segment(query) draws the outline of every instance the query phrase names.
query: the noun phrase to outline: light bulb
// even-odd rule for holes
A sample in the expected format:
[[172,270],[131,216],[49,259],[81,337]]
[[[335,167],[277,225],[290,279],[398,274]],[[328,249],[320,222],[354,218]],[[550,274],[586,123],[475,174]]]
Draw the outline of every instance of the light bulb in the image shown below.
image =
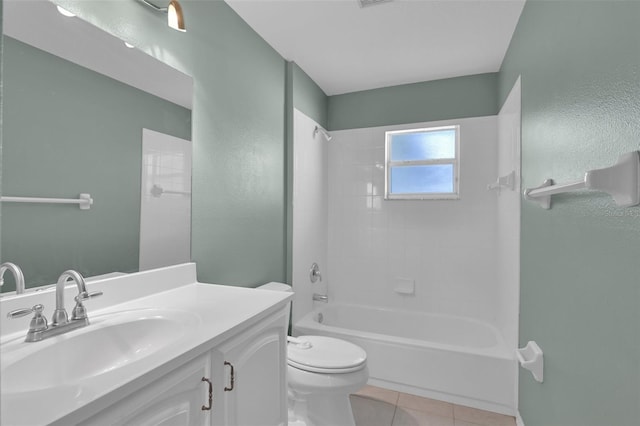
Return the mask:
[[171,0],[169,4],[167,9],[168,17],[168,26],[172,28],[182,32],[186,32],[186,28],[184,24],[184,19],[182,9],[180,5],[177,0]]
[[58,11],[58,12],[64,16],[69,17],[73,17],[77,16],[73,13],[65,9],[58,5],[56,6]]

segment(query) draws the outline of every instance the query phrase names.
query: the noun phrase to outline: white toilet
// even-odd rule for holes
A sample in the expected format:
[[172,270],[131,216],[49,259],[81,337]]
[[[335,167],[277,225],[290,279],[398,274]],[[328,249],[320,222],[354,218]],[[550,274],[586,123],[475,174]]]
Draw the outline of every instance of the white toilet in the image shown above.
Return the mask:
[[[339,339],[322,336],[300,336],[296,338],[289,338],[287,353],[287,372],[289,415],[289,426],[355,426],[349,395],[365,385],[369,377],[366,362],[366,352],[357,345]],[[281,283],[271,282],[257,288],[280,291],[292,291],[291,286]]]

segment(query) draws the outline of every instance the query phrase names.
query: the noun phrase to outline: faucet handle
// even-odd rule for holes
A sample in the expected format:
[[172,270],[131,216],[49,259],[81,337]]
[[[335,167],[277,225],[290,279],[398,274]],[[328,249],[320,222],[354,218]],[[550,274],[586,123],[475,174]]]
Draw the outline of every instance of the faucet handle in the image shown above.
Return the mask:
[[82,302],[92,298],[101,296],[104,292],[99,291],[94,293],[82,292],[80,293],[73,299],[77,302],[72,312],[72,320],[84,319],[88,318],[87,317],[86,313],[86,309]]
[[7,314],[7,318],[13,319],[25,316],[34,313],[37,315],[41,315],[44,308],[43,304],[37,304],[30,308],[22,308],[11,311]]
[[25,316],[30,314],[35,311],[34,310],[35,306],[32,308],[22,308],[11,311],[7,314],[7,318],[12,319],[13,319]]
[[103,295],[103,291],[98,291],[96,292],[89,293],[87,292],[83,292],[77,295],[74,299],[77,303],[80,303],[87,300],[92,298],[101,296]]
[[34,316],[31,321],[30,326],[30,331],[39,331],[44,330],[48,328],[48,324],[46,318],[42,314],[44,307],[42,304],[38,304],[30,308],[23,308],[14,310],[8,313],[7,317],[11,319],[22,317],[31,314],[29,313],[34,313]]
[[322,275],[321,275],[319,266],[315,261],[311,266],[309,273],[309,276],[311,283],[315,283],[319,280],[322,281]]

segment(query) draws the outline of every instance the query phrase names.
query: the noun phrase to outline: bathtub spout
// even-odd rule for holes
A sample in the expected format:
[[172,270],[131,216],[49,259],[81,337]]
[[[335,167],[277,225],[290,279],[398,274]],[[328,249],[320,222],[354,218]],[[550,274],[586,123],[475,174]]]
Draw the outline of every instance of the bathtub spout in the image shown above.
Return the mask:
[[328,296],[315,293],[313,295],[313,299],[314,301],[318,301],[326,303],[328,302]]

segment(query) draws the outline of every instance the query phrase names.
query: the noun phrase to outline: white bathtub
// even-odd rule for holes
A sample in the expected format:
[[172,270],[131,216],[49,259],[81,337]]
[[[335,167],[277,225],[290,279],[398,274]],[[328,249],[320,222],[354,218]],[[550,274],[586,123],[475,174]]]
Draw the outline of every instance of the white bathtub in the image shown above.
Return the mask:
[[516,413],[516,384],[517,366],[514,350],[507,349],[499,332],[489,324],[468,318],[331,303],[308,314],[294,325],[294,335],[323,335],[346,339],[366,349],[370,374],[370,384],[427,397],[511,415]]

